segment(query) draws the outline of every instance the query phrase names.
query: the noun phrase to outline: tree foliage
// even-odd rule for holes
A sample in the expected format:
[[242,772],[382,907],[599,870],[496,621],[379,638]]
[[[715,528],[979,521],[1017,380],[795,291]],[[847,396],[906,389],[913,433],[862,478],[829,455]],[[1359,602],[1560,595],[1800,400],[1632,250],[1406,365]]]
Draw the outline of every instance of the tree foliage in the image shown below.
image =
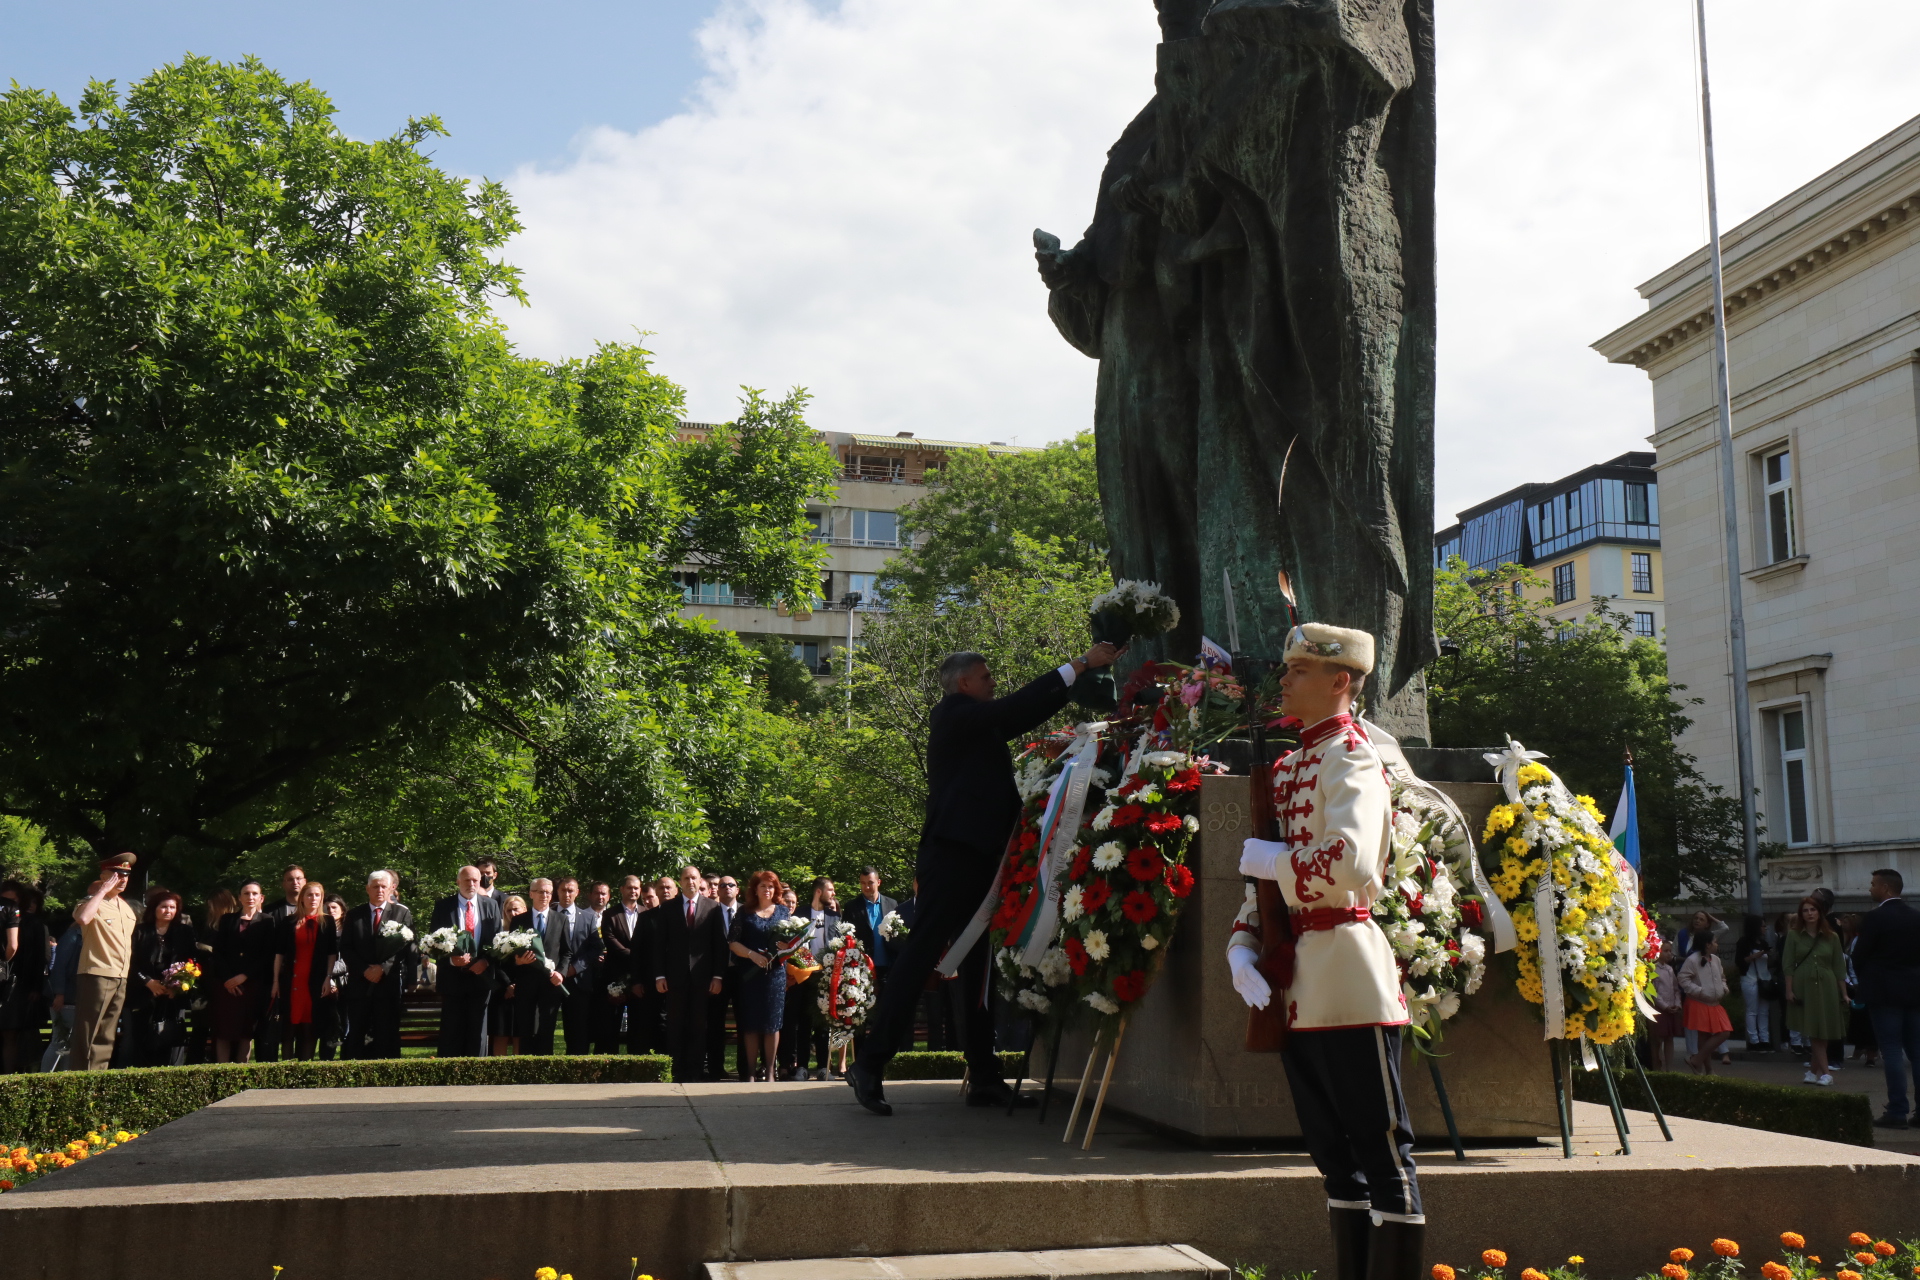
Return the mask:
[[0,763],[0,809],[97,848],[177,859],[181,874],[205,877],[304,829],[350,846],[452,851],[537,820],[540,849],[576,860],[662,863],[700,846],[708,834],[694,773],[746,708],[751,656],[731,637],[679,618],[675,566],[697,562],[764,599],[806,599],[819,559],[804,533],[804,501],[826,494],[833,461],[804,425],[802,392],[773,403],[752,391],[736,424],[695,445],[677,440],[683,397],[636,346],[605,345],[589,358],[551,364],[518,357],[487,308],[495,297],[521,297],[515,271],[491,256],[518,227],[504,189],[442,175],[419,148],[440,126],[427,117],[374,144],[341,135],[325,95],[262,67],[188,58],[119,94],[96,81],[74,111],[34,89],[0,94]]
[[968,593],[979,573],[1013,570],[1022,560],[1021,538],[1052,544],[1058,560],[1089,572],[1106,569],[1107,537],[1100,502],[1092,436],[1086,433],[1035,451],[994,455],[983,449],[957,451],[929,482],[926,495],[902,511],[903,532],[925,536],[924,544],[898,555],[888,566],[889,585],[916,601],[931,602],[950,592]]
[[1679,687],[1668,682],[1665,650],[1655,640],[1632,636],[1627,619],[1598,598],[1589,618],[1573,626],[1545,616],[1544,580],[1515,564],[1490,572],[1470,571],[1457,559],[1436,577],[1436,620],[1444,655],[1428,669],[1430,717],[1437,746],[1491,747],[1511,736],[1548,755],[1548,762],[1576,792],[1591,794],[1611,813],[1623,785],[1623,751],[1633,751],[1646,885],[1651,898],[1713,897],[1731,892],[1742,875],[1739,800],[1706,781],[1675,739],[1691,724]]

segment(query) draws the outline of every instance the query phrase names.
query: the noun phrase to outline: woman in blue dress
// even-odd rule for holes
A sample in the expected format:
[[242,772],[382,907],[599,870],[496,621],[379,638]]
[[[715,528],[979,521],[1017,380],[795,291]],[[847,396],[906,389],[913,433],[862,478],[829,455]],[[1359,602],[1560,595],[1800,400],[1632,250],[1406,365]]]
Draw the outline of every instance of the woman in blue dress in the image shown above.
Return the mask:
[[779,902],[782,886],[776,873],[764,870],[754,873],[748,883],[742,908],[737,912],[728,938],[738,971],[736,1014],[741,1043],[741,1065],[755,1081],[773,1081],[780,1030],[783,1023],[787,982],[785,965],[775,961],[776,939],[771,926],[791,913]]

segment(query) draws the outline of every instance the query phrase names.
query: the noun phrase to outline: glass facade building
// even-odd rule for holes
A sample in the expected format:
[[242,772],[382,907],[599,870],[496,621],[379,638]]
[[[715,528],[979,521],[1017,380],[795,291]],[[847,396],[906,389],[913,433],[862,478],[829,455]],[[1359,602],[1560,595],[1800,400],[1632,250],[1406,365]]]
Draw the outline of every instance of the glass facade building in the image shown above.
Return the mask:
[[1551,483],[1524,485],[1461,513],[1459,523],[1435,534],[1435,566],[1442,569],[1457,555],[1473,570],[1491,570],[1509,562],[1532,567],[1543,561],[1600,542],[1658,547],[1660,538],[1658,488],[1652,453],[1630,452]]

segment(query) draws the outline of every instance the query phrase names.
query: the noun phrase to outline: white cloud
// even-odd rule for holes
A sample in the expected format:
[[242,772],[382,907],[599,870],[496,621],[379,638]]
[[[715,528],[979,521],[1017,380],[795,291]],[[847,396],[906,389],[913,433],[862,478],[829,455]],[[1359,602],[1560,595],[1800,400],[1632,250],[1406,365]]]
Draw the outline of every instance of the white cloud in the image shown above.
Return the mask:
[[[1053,333],[1029,253],[1030,230],[1041,225],[1071,243],[1088,219],[1104,150],[1150,95],[1155,29],[1151,0],[846,0],[829,9],[800,0],[735,0],[701,32],[710,70],[694,109],[641,132],[595,131],[568,164],[511,178],[528,229],[513,246],[536,305],[507,317],[528,351],[558,357],[647,328],[663,369],[689,387],[695,417],[730,417],[738,384],[811,387],[819,427],[1040,443],[1090,423],[1094,366]],[[1473,0],[1441,5],[1439,518],[1517,483],[1547,479],[1644,443],[1651,417],[1644,374],[1604,363],[1587,345],[1641,309],[1632,287],[1702,243],[1689,0],[1541,4],[1536,0]],[[1731,226],[1920,110],[1909,62],[1920,33],[1920,5],[1868,0],[1819,21],[1803,0],[1716,0],[1711,11],[1724,225]]]

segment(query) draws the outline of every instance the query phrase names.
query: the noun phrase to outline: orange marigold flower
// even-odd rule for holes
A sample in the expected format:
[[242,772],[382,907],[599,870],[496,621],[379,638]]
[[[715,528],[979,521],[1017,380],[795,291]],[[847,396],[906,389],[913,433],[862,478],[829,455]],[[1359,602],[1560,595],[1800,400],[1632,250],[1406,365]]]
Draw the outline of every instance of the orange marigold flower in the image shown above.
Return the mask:
[[1798,1233],[1789,1231],[1781,1233],[1780,1240],[1783,1247],[1793,1250],[1804,1250],[1806,1246],[1805,1238]]
[[1431,1269],[1432,1280],[1456,1280],[1456,1272],[1452,1267],[1445,1264],[1435,1264]]
[[1690,1249],[1681,1246],[1670,1251],[1670,1260],[1675,1263],[1685,1263],[1691,1261],[1696,1254]]
[[1739,1247],[1737,1243],[1729,1239],[1723,1238],[1716,1238],[1711,1243],[1711,1247],[1716,1254],[1722,1257],[1737,1257],[1739,1253]]
[[1687,1280],[1688,1272],[1684,1266],[1678,1263],[1663,1264],[1660,1274],[1668,1280]]
[[13,1189],[15,1184],[11,1180],[5,1179],[0,1179],[0,1192],[9,1191]]
[[1847,1269],[1842,1269],[1837,1274],[1838,1280],[1864,1280],[1860,1273]]
[[1849,1234],[1848,1243],[1851,1245],[1863,1247],[1871,1244],[1873,1239],[1865,1233],[1857,1231]]
[[1776,1262],[1768,1261],[1762,1265],[1761,1271],[1765,1280],[1791,1280],[1791,1271],[1786,1267]]
[[1864,1267],[1868,1267],[1872,1266],[1875,1260],[1875,1256],[1871,1252],[1862,1251],[1853,1255],[1855,1261]]
[[1495,1249],[1483,1250],[1482,1260],[1485,1265],[1497,1268],[1506,1267],[1509,1258],[1505,1252]]
[[1521,1280],[1547,1280],[1547,1277],[1541,1272],[1533,1268],[1525,1268],[1521,1274]]
[[1875,1253],[1882,1257],[1893,1257],[1897,1249],[1890,1242],[1884,1241],[1875,1242],[1874,1249]]

